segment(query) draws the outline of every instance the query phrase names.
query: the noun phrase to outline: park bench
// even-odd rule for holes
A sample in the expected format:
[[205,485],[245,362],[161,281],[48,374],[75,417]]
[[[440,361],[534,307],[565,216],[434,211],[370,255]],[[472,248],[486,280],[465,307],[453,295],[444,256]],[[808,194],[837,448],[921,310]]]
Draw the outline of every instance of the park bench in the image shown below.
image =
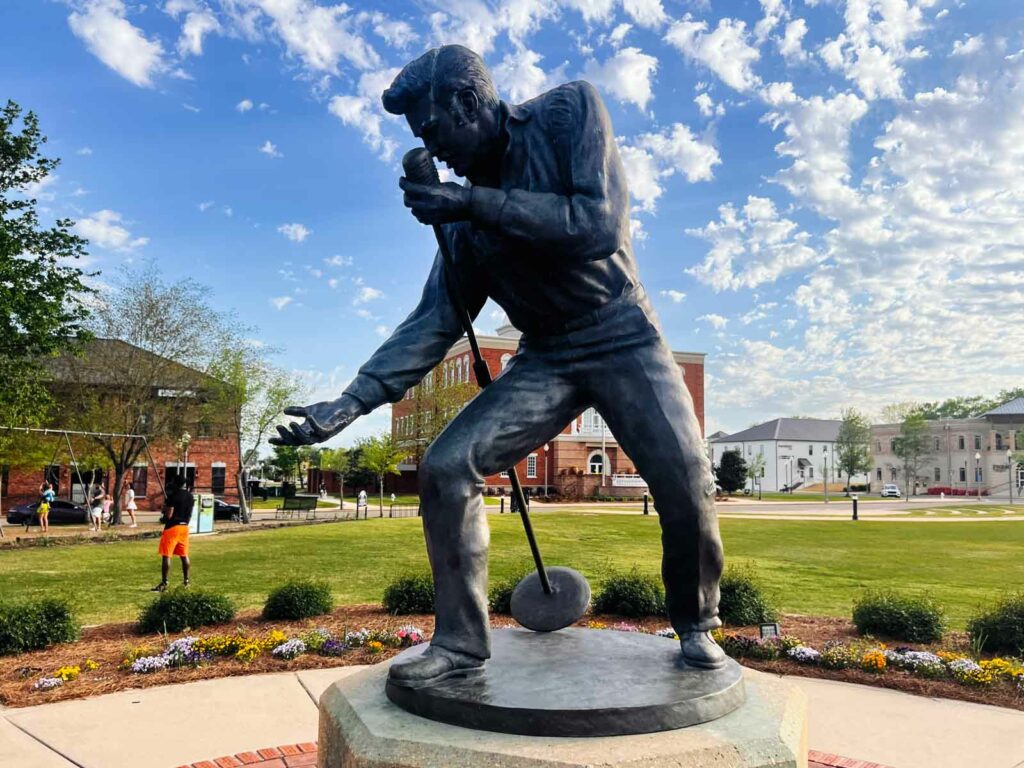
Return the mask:
[[315,519],[318,497],[314,496],[295,496],[282,498],[281,505],[275,509],[275,519],[283,519],[286,518],[293,519],[296,512],[305,514],[306,519]]

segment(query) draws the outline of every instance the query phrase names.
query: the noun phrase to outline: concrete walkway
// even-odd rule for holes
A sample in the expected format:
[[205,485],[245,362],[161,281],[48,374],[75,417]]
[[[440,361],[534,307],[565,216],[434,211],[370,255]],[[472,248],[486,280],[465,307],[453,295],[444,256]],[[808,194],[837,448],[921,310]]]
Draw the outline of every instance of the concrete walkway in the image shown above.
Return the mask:
[[[317,733],[317,698],[333,681],[360,668],[344,668],[228,678],[116,693],[90,699],[0,711],[0,765],[29,768],[168,768],[271,746],[315,741]],[[877,688],[804,678],[789,678],[809,695],[810,707],[810,749],[825,753],[838,754],[899,768],[1019,768],[1024,765],[1024,712],[955,701],[925,698]]]

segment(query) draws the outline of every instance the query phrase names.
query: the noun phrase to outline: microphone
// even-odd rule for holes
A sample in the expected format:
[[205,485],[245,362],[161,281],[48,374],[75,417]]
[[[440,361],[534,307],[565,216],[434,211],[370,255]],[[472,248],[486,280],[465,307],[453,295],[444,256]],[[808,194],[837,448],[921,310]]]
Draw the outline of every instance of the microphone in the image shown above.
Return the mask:
[[440,184],[438,172],[430,153],[424,146],[409,150],[403,157],[402,164],[406,178],[415,183],[423,185],[436,185]]

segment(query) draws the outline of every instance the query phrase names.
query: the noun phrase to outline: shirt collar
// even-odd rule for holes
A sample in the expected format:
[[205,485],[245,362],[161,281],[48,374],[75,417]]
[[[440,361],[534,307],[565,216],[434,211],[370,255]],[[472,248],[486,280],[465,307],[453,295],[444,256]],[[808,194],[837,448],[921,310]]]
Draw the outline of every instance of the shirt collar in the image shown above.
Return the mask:
[[507,114],[509,119],[514,122],[526,122],[531,119],[532,113],[527,105],[511,105],[501,101],[502,108]]

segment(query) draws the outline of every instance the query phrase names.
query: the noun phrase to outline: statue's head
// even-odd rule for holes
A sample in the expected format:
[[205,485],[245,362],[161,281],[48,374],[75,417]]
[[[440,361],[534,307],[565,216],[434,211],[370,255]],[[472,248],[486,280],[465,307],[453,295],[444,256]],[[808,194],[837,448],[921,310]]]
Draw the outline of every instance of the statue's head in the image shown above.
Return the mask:
[[488,70],[479,56],[464,46],[446,45],[429,51],[405,66],[382,96],[384,108],[390,113],[405,116],[414,135],[422,140],[431,154],[447,164],[459,176],[468,176],[493,154],[497,135],[499,100]]

